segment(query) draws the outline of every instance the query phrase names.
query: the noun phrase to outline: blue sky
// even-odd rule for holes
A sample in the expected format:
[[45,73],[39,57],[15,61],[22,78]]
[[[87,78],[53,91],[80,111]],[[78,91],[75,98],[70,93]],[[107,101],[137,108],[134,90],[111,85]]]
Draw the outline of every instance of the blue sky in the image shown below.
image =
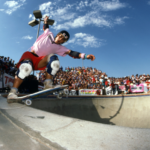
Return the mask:
[[[48,14],[51,19],[55,19],[55,24],[49,28],[53,32],[54,36],[61,30],[67,30],[71,36],[69,41],[64,45],[69,49],[89,54],[94,54],[96,57],[95,61],[84,60],[83,63],[85,67],[94,67],[105,72],[110,76],[118,77],[129,76],[133,74],[150,74],[150,70],[149,66],[150,62],[149,58],[150,54],[150,0],[86,0],[80,1],[66,0],[68,1],[58,0],[51,1],[43,0],[17,0],[11,1],[1,0],[0,15],[1,22],[0,29],[1,36],[0,37],[0,55],[12,58],[16,62],[20,59],[21,55],[31,47],[36,40],[37,30],[38,26],[34,27],[29,26],[28,22],[34,19],[33,12],[35,10],[41,10],[43,17]],[[75,67],[82,66],[82,60],[73,59],[68,56],[64,57],[59,56],[60,62],[63,67],[68,67],[66,66]],[[43,34],[42,27],[42,22],[41,25],[40,34]]]

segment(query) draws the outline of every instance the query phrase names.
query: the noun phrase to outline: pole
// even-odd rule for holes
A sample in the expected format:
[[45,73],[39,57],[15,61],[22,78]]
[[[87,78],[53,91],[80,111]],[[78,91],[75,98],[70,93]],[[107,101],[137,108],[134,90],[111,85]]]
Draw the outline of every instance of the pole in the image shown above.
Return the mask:
[[[39,35],[40,27],[41,19],[39,19],[39,24],[37,34],[37,38],[35,39],[37,39]],[[33,72],[33,77],[34,75],[34,70]]]
[[39,35],[40,26],[41,20],[40,18],[39,23],[37,35],[37,39]]

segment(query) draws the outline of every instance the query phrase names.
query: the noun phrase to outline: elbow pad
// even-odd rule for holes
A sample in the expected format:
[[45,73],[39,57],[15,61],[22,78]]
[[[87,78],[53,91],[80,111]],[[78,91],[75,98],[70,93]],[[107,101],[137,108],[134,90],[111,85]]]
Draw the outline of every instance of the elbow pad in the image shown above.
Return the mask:
[[72,57],[79,58],[80,58],[79,55],[81,53],[74,51],[70,50],[72,51],[68,54]]

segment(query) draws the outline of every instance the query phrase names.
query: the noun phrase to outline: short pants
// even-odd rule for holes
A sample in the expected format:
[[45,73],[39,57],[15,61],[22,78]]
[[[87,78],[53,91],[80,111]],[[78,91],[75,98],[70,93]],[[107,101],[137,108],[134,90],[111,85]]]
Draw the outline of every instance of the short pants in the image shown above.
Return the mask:
[[18,62],[16,67],[19,68],[19,67],[21,63],[24,59],[30,59],[32,61],[33,65],[33,70],[43,70],[47,67],[46,66],[41,68],[38,68],[38,63],[46,56],[40,56],[42,57],[36,56],[36,55],[32,53],[27,51],[27,52],[24,53],[19,61],[20,62]]

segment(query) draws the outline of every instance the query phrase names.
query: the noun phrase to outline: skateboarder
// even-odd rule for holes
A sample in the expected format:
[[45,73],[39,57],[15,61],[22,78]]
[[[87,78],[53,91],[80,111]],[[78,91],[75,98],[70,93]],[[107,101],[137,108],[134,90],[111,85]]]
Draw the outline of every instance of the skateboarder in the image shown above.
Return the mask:
[[62,44],[69,40],[70,36],[68,32],[63,30],[64,31],[59,32],[55,38],[54,37],[52,33],[51,31],[50,33],[49,27],[47,23],[48,19],[47,15],[44,20],[44,25],[43,27],[44,33],[40,36],[39,37],[31,48],[31,52],[28,51],[23,54],[16,67],[18,68],[15,78],[13,86],[10,91],[7,98],[7,102],[9,103],[16,102],[17,97],[18,88],[21,84],[23,81],[25,77],[29,76],[32,71],[35,70],[42,70],[46,68],[46,79],[44,83],[44,89],[50,88],[54,88],[54,86],[52,80],[53,76],[56,74],[59,69],[60,66],[58,58],[55,54],[57,54],[61,56],[65,56],[68,55],[74,58],[90,59],[93,61],[95,58],[95,56],[91,54],[89,55],[70,50],[65,47],[60,44]]

